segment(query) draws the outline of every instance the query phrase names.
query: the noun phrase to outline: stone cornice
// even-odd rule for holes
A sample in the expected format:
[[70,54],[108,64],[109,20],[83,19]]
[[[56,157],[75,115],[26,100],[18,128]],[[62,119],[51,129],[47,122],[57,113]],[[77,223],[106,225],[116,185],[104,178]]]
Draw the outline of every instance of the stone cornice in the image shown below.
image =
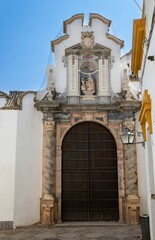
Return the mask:
[[74,54],[89,54],[98,53],[102,55],[108,55],[106,56],[110,55],[111,51],[112,50],[100,44],[98,44],[96,43],[92,49],[84,49],[82,48],[80,43],[78,44],[77,44],[68,48],[65,49],[65,55]]
[[[84,111],[88,110],[91,111],[95,111],[93,110],[100,111],[113,111],[115,110],[119,112],[125,112],[131,111],[135,113],[139,111],[141,106],[141,101],[135,100],[136,101],[120,101],[113,104],[91,104],[89,105],[85,104],[81,105],[75,104],[65,104],[61,103],[60,107],[59,105],[59,110],[62,111],[66,111],[66,112],[74,109]],[[134,105],[133,103],[134,102]]]
[[59,38],[52,41],[51,40],[51,44],[52,52],[56,51],[55,50],[55,45],[56,45],[69,38],[69,35],[64,35]]
[[2,109],[13,110],[22,110],[22,101],[25,95],[30,94],[36,94],[36,92],[34,91],[24,91],[26,92],[20,91],[10,91],[9,95],[7,95],[6,100],[7,98],[7,102],[4,107],[0,108]]
[[91,13],[89,16],[89,23],[90,27],[92,24],[92,20],[96,18],[96,19],[100,19],[99,20],[107,25],[108,25],[109,28],[111,24],[111,20],[109,20],[100,15],[95,13]]
[[34,104],[36,105],[34,105],[37,110],[43,112],[43,113],[52,112],[56,111],[59,107],[61,103],[57,101],[53,101],[44,100],[40,101],[39,101]]
[[6,98],[8,96],[7,93],[6,93],[2,91],[0,91],[0,98]]
[[70,24],[77,19],[82,19],[82,25],[83,27],[84,18],[84,14],[82,13],[78,13],[80,14],[76,14],[72,16],[72,17],[68,19],[63,22],[63,33],[66,34],[67,34],[67,25]]
[[116,37],[115,36],[108,33],[106,33],[106,37],[111,40],[113,41],[119,45],[120,45],[121,48],[125,47],[124,46],[124,41]]

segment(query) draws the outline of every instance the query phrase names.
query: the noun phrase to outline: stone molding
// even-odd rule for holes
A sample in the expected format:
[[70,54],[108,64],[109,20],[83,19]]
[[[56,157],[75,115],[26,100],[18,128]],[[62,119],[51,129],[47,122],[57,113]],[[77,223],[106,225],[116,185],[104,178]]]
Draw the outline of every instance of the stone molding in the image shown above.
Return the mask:
[[56,197],[58,201],[58,221],[61,221],[61,181],[60,183],[61,175],[61,168],[62,156],[61,147],[63,140],[64,137],[70,128],[74,126],[75,124],[86,121],[91,121],[96,122],[102,125],[108,129],[112,134],[116,142],[117,148],[118,171],[118,180],[119,202],[119,221],[123,222],[124,217],[123,204],[123,200],[125,197],[125,178],[124,171],[123,150],[123,146],[120,137],[120,135],[122,131],[122,125],[120,122],[112,121],[108,122],[107,116],[107,112],[105,111],[101,112],[91,111],[82,112],[74,111],[70,113],[70,121],[68,122],[61,122],[57,123],[56,130],[56,183],[57,181],[56,188]]
[[7,101],[4,107],[1,107],[1,109],[16,110],[22,110],[22,105],[24,96],[26,96],[28,94],[32,94],[36,95],[36,92],[34,91],[24,91],[26,92],[20,91],[10,91],[8,95],[5,95],[5,97]]
[[111,20],[109,20],[99,14],[93,13],[92,12],[89,16],[89,24],[91,27],[93,19],[98,19],[109,27],[110,27],[111,23]]
[[82,13],[78,13],[80,14],[76,14],[72,16],[72,17],[68,19],[63,22],[63,33],[65,33],[66,35],[67,31],[67,25],[71,24],[71,23],[77,19],[81,19],[82,21],[81,20],[83,26],[84,18],[84,14]]
[[115,42],[116,44],[120,45],[121,48],[125,47],[124,46],[124,41],[116,37],[115,36],[108,33],[106,33],[106,37],[111,40]]

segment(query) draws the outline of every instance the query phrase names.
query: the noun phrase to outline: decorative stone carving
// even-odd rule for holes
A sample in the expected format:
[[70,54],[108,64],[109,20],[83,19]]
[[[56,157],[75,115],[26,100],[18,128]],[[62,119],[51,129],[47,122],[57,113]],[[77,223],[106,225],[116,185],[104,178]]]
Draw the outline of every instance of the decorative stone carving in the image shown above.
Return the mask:
[[82,32],[81,40],[82,48],[91,48],[89,49],[93,48],[94,44],[94,37],[93,32]]
[[136,224],[138,223],[139,211],[139,199],[137,196],[138,192],[137,179],[137,173],[136,154],[136,148],[134,144],[130,144],[132,145],[124,146],[124,156],[125,174],[125,181],[126,197],[127,195],[126,200],[126,222],[130,224]]
[[84,95],[93,95],[95,92],[95,83],[93,78],[92,78],[90,73],[89,72],[88,77],[86,80],[82,79],[81,82],[81,90]]
[[48,75],[47,73],[48,77],[48,79],[47,90],[48,92],[46,96],[49,101],[53,101],[53,98],[55,94],[55,89],[53,75],[53,70],[51,67],[48,71]]
[[48,225],[53,224],[53,220],[54,218],[53,214],[54,208],[54,198],[52,196],[46,195],[41,201],[41,223],[45,225]]
[[138,98],[139,93],[138,89],[134,89],[134,88],[131,84],[129,78],[127,69],[123,69],[123,75],[122,86],[122,90],[124,95],[124,99],[127,101],[139,100],[139,96]]
[[46,129],[46,131],[50,130],[53,131],[55,126],[55,120],[54,122],[53,118],[52,118],[48,119],[49,120],[45,119],[43,120],[45,129]]
[[127,198],[127,209],[128,223],[131,224],[138,224],[139,222],[139,216],[140,200],[138,196],[136,195],[129,195]]
[[7,101],[4,107],[1,108],[4,109],[11,109],[9,110],[13,109],[15,110],[19,109],[17,110],[22,110],[22,104],[24,96],[26,96],[28,94],[34,94],[35,96],[36,92],[34,91],[11,91],[10,90],[9,95],[6,96],[6,99]]
[[0,98],[4,98],[7,97],[7,93],[6,93],[2,91],[0,91]]
[[123,123],[124,127],[129,129],[132,133],[133,130],[134,132],[135,124],[133,120],[133,118],[126,118]]
[[127,69],[123,69],[123,75],[122,88],[123,91],[128,91],[129,89],[129,79]]
[[53,219],[53,211],[55,200],[55,150],[55,124],[54,120],[52,116],[48,117],[46,117],[43,121],[43,197],[41,201],[41,222],[44,224],[52,224],[54,220]]
[[109,56],[109,68],[112,69],[113,65],[115,61],[115,60],[114,56]]

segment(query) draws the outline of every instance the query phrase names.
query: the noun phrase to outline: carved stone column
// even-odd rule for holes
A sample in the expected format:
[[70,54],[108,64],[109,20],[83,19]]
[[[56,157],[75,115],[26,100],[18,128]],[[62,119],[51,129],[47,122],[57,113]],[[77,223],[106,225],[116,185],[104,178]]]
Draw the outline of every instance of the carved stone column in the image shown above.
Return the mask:
[[137,172],[136,153],[136,148],[135,144],[133,144],[125,146],[125,169],[126,195],[126,212],[127,220],[126,218],[127,223],[132,224],[138,224],[139,220],[139,200],[140,202],[138,195],[137,176]]
[[[124,160],[125,172],[126,192],[126,200],[125,198],[126,206],[126,222],[130,224],[138,224],[139,222],[139,209],[140,201],[138,195],[138,187],[137,168],[137,162],[136,149],[136,145],[134,144],[127,144],[129,145],[124,145]],[[130,120],[126,119],[124,123],[124,125],[130,129],[132,132],[134,129],[134,122]]]
[[43,171],[42,178],[43,176],[42,183],[42,188],[43,195],[41,201],[41,223],[44,224],[53,224],[54,220],[54,214],[55,194],[55,121],[54,121],[52,116],[48,117],[43,118]]

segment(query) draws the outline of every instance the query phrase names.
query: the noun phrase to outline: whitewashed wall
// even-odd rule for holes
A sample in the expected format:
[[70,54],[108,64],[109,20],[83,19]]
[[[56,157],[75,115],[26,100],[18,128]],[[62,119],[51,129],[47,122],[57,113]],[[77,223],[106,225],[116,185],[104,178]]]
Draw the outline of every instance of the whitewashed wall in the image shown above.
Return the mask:
[[14,217],[14,200],[15,178],[15,170],[16,150],[16,142],[17,136],[16,137],[17,128],[17,111],[6,111],[0,110],[0,222],[5,221],[13,221]]
[[[42,118],[42,114],[34,109],[34,94],[27,94],[23,99],[23,110],[0,110],[0,222],[6,222],[4,221],[13,222],[13,227],[32,224],[40,220],[40,201],[42,190]],[[1,105],[5,103],[5,101],[1,101]]]
[[[146,184],[147,192],[146,190],[147,200],[148,213],[150,220],[150,221],[151,240],[155,239],[155,230],[154,226],[155,218],[155,199],[151,198],[151,194],[155,194],[155,92],[154,88],[155,78],[155,61],[151,61],[147,59],[146,58],[146,63],[143,67],[144,72],[140,71],[143,73],[142,78],[142,95],[145,89],[147,89],[150,95],[152,103],[152,115],[153,133],[150,135],[148,131],[147,132],[147,139],[145,151],[145,166],[146,180]],[[144,0],[145,9],[146,25],[146,39],[148,39],[151,28],[152,17],[153,11],[155,4],[154,0]],[[148,53],[147,57],[150,56],[154,56],[155,54],[155,29],[153,29],[152,35],[148,51]],[[147,45],[145,43],[144,48],[144,56],[145,57]],[[146,130],[149,127],[147,126],[146,126]],[[144,64],[144,59],[143,57],[143,62]]]
[[[62,58],[65,54],[65,49],[81,42],[81,33],[83,30],[82,23],[82,19],[78,19],[67,25],[67,34],[69,34],[69,38],[55,45],[55,61],[56,67],[54,70],[55,82],[56,90],[61,93],[65,92],[66,88],[66,68],[64,67],[64,63],[62,62]],[[121,52],[120,45],[111,40],[106,37],[106,33],[108,33],[108,26],[102,22],[98,19],[92,19],[92,24],[91,29],[94,33],[95,43],[97,43],[107,47],[111,49],[111,55],[115,57],[114,58],[115,61],[111,70],[111,90],[116,93],[120,92],[121,90],[121,79],[120,62],[120,58]]]
[[40,209],[41,187],[41,180],[42,172],[41,168],[42,164],[42,114],[34,109],[34,104],[33,100],[34,96],[33,94],[29,94],[24,97],[23,102],[23,111],[18,111],[17,120],[17,133],[16,156],[16,162],[15,185],[15,197],[14,218],[14,222],[15,226],[27,225],[32,224],[39,221],[40,217]]
[[[143,144],[136,144],[137,150],[137,162],[138,180],[138,194],[140,198],[140,215],[144,214],[148,214],[147,196],[146,192],[147,190],[146,185],[147,187],[147,183],[146,170],[146,165],[144,155],[145,157],[145,148],[141,145]],[[142,132],[138,119],[139,119],[139,112],[137,112],[135,116],[136,120],[136,129],[138,132]],[[143,142],[143,138],[142,136],[138,137],[136,133],[136,142]]]

